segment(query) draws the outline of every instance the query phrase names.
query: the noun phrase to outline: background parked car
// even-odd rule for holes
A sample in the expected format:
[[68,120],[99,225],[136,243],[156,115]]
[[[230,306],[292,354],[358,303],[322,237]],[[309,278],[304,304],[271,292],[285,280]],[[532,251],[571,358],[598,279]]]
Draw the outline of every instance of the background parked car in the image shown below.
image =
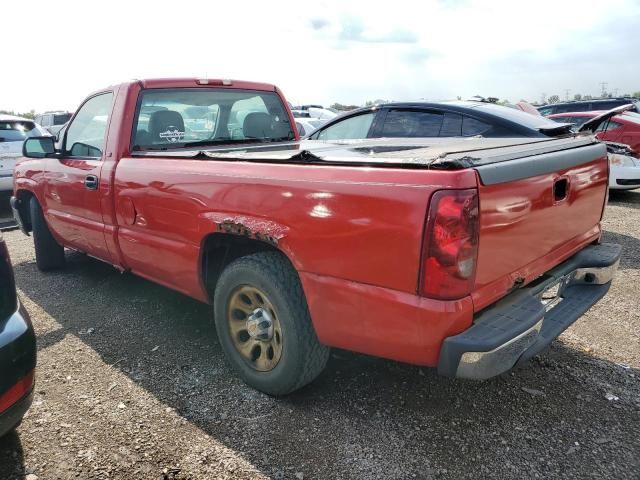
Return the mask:
[[9,115],[0,115],[0,192],[11,191],[13,187],[12,180],[16,160],[22,153],[22,145],[25,139],[29,137],[49,135],[45,130],[32,120],[20,117]]
[[338,114],[328,109],[311,107],[306,110],[308,111],[310,117],[322,120],[326,122],[327,121],[335,118]]
[[551,104],[538,107],[540,114],[544,116],[561,113],[574,112],[582,112],[598,110],[609,110],[616,107],[629,104],[635,104],[633,111],[640,112],[640,99],[629,97],[619,97],[617,98],[595,99]]
[[319,119],[311,118],[295,118],[296,126],[301,137],[306,136],[311,134],[317,129],[326,123],[325,121]]
[[34,371],[36,364],[36,343],[34,330],[29,317],[18,301],[12,268],[5,243],[0,234],[0,437],[17,427],[31,404],[32,400],[34,381]]
[[638,153],[634,151],[627,145],[610,142],[606,142],[610,168],[609,171],[609,189],[628,190],[640,188],[640,159]]
[[72,113],[68,112],[61,111],[57,112],[49,112],[35,116],[35,122],[37,123],[45,129],[52,135],[56,135],[65,123],[72,117]]
[[484,137],[546,137],[569,133],[571,124],[561,124],[537,115],[532,115],[523,111],[490,103],[470,101],[456,101],[458,102],[434,103],[422,102],[382,104],[355,110],[328,122],[309,137],[311,139],[330,140],[356,139],[386,137],[468,137],[480,135]]
[[[640,188],[640,117],[637,113],[625,112],[614,116],[608,121],[601,123],[595,130],[596,136],[606,143],[610,166],[609,189],[633,189]],[[604,112],[572,112],[568,113],[551,115],[547,118],[564,123],[572,123],[575,129]]]
[[[605,122],[598,127],[597,133],[597,137],[605,141],[621,143],[628,145],[636,152],[640,152],[640,114],[631,112],[627,112],[614,116],[609,122]],[[550,115],[547,117],[562,123],[570,123],[575,125],[579,125],[603,112],[596,111],[592,112],[574,112]]]

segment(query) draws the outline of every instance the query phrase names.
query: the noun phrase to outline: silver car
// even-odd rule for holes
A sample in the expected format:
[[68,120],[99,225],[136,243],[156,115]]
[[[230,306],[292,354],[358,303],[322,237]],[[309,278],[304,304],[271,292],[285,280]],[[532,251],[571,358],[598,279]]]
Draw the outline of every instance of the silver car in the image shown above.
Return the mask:
[[29,137],[46,136],[51,135],[34,121],[29,119],[10,115],[0,114],[0,192],[11,191],[13,187],[13,183],[12,178],[16,160],[22,153],[22,146],[25,139]]

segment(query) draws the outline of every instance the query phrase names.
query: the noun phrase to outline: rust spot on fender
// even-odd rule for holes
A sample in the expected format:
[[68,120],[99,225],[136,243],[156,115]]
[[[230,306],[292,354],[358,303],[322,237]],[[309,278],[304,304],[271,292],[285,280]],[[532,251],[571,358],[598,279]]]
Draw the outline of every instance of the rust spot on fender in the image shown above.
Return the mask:
[[232,234],[244,236],[269,243],[273,245],[277,245],[279,240],[287,234],[288,228],[267,220],[262,220],[241,216],[234,216],[215,220],[219,231]]

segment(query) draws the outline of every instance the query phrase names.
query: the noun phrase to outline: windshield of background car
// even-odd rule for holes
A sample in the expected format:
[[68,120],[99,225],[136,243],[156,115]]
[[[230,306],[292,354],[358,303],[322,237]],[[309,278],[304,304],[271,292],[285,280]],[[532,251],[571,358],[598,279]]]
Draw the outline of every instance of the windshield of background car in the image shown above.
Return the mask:
[[27,138],[48,135],[33,122],[29,121],[0,121],[0,142],[10,142],[23,141]]
[[135,124],[133,143],[134,150],[146,148],[170,148],[186,146],[192,143],[230,143],[248,141],[259,141],[270,142],[291,140],[295,138],[294,131],[290,123],[287,111],[278,95],[270,92],[234,89],[220,89],[210,88],[186,89],[150,89],[142,92]]

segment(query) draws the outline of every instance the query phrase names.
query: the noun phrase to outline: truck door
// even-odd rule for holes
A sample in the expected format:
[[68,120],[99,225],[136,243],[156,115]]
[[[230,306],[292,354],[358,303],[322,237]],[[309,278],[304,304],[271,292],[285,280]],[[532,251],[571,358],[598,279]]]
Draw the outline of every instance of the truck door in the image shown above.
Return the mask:
[[62,155],[58,158],[50,158],[46,160],[45,205],[47,218],[53,231],[60,236],[64,244],[106,261],[112,260],[104,237],[104,224],[101,208],[101,196],[108,195],[109,191],[101,191],[100,174],[104,159],[104,145],[109,122],[113,98],[112,92],[106,92],[92,96],[83,103],[71,121],[62,140]]

